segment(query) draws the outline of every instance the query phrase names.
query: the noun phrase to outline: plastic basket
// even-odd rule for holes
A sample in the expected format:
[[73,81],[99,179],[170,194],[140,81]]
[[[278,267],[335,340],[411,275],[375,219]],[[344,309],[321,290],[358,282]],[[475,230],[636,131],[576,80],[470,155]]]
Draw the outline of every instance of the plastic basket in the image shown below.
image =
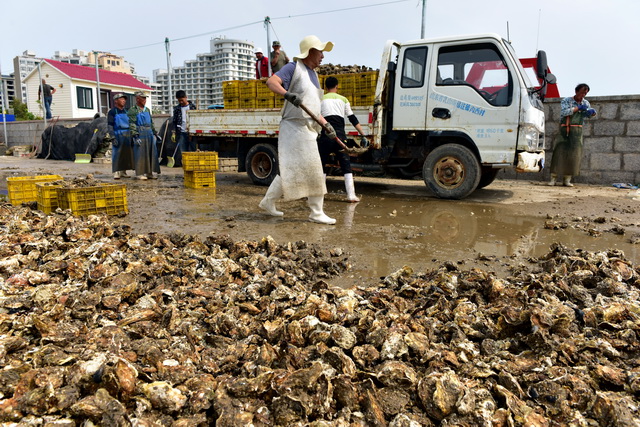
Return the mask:
[[272,97],[268,98],[257,98],[256,101],[256,108],[273,108],[274,106],[274,99],[275,98]]
[[257,91],[257,80],[248,80],[244,81],[240,81],[239,90],[239,94],[240,98],[255,98]]
[[62,187],[58,189],[58,204],[61,209],[70,209],[74,215],[86,215],[104,213],[111,215],[115,215],[123,213],[128,213],[126,190],[125,184],[100,184],[102,185],[80,188],[64,188]]
[[248,98],[240,99],[240,108],[243,109],[247,109],[256,108],[256,98],[254,97],[252,98]]
[[284,98],[280,96],[278,96],[274,98],[274,108],[282,108],[284,104]]
[[218,169],[218,153],[214,151],[199,151],[195,152],[182,152],[182,166],[184,171],[214,171]]
[[258,80],[256,84],[256,97],[259,98],[271,98],[275,97],[275,93],[268,88],[266,84],[266,81]]
[[215,175],[215,171],[185,171],[184,176],[184,183],[185,187],[190,188],[196,189],[203,188],[215,188],[216,184]]
[[238,98],[239,96],[239,81],[226,81],[222,83],[223,95],[224,98]]
[[37,203],[38,209],[43,212],[48,214],[56,210],[59,205],[58,202],[58,189],[62,186],[58,184],[43,182],[45,183],[36,183],[37,197]]
[[9,200],[11,204],[18,205],[24,202],[37,202],[37,192],[36,183],[56,181],[64,178],[58,175],[41,175],[39,176],[11,177],[6,178],[7,183]]
[[225,98],[224,101],[224,109],[239,109],[240,107],[239,99],[238,98],[228,99]]
[[366,95],[375,91],[378,73],[377,71],[367,72],[359,73],[355,75],[355,92],[358,94]]
[[352,105],[357,106],[368,106],[373,105],[375,96],[374,97],[374,93],[369,95],[358,95],[360,96],[354,95]]

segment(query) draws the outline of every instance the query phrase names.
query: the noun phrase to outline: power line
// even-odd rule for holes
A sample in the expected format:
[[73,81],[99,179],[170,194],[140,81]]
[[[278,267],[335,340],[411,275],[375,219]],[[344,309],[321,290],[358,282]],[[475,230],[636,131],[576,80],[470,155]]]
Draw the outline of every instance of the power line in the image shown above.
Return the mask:
[[[270,19],[288,19],[306,16],[310,16],[331,13],[340,12],[350,10],[360,9],[392,4],[410,1],[411,0],[393,0],[395,1],[390,1],[361,6],[356,6],[347,8],[301,14],[284,16]],[[263,23],[265,21],[261,20],[248,23],[207,32],[183,37],[170,39],[170,42],[190,39],[212,34],[221,33],[227,31]],[[160,42],[157,42],[131,47],[109,50],[109,52],[118,52],[155,46],[165,44],[164,40]]]

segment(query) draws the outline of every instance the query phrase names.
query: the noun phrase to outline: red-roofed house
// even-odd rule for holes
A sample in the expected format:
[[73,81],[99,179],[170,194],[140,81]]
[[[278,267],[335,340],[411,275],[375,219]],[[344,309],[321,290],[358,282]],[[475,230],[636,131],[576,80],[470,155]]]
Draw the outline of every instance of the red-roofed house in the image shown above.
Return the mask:
[[[53,117],[68,118],[91,118],[98,112],[98,104],[96,96],[98,83],[95,68],[67,63],[53,60],[45,59],[40,66],[40,75],[37,67],[28,74],[24,81],[27,87],[28,110],[38,116],[44,116],[43,106],[37,103],[40,77],[56,89],[51,107]],[[133,95],[134,91],[141,91],[147,94],[147,107],[152,108],[151,93],[152,89],[129,74],[99,69],[100,102],[102,113],[106,114],[113,105],[112,95],[116,93],[124,93],[129,96],[128,106],[134,104]]]

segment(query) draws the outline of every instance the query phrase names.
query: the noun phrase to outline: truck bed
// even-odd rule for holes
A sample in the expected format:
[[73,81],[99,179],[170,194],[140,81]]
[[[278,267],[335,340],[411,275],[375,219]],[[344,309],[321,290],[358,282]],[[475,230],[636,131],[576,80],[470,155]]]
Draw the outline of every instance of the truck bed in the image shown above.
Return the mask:
[[[281,118],[281,109],[276,108],[272,109],[242,109],[192,110],[188,112],[188,127],[190,135],[199,136],[227,136],[270,137],[277,135]],[[360,122],[366,135],[370,135],[370,112],[373,107],[351,107]],[[346,119],[346,129],[347,135],[358,136],[357,130]]]

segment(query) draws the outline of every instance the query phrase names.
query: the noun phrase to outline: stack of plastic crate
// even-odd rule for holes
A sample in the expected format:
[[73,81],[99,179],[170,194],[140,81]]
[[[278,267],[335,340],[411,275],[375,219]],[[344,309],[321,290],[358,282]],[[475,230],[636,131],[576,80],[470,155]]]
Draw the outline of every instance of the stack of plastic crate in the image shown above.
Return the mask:
[[197,189],[202,188],[215,188],[216,185],[215,174],[218,169],[218,153],[213,151],[198,151],[194,152],[186,152],[182,153],[182,164],[184,172],[184,187]]
[[256,108],[257,80],[246,80],[244,81],[240,81],[240,87],[239,85],[240,93],[240,108],[245,109]]
[[265,80],[257,80],[256,87],[256,108],[274,108],[275,102],[275,93],[270,90],[267,86]]
[[378,74],[377,70],[369,72],[364,72],[355,74],[355,85],[352,103],[355,106],[366,106],[373,105]]

